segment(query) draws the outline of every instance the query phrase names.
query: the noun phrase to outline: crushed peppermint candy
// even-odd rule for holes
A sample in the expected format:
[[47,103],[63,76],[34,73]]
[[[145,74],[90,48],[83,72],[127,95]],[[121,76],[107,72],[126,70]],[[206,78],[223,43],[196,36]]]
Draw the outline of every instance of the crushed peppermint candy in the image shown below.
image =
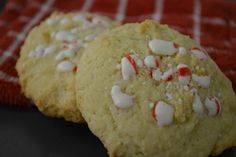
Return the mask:
[[121,66],[122,76],[124,80],[128,80],[130,76],[132,76],[136,74],[136,75],[138,74],[137,59],[135,56],[137,55],[129,55],[127,56],[122,58],[121,61]]
[[151,70],[151,74],[153,79],[157,81],[160,81],[162,77],[162,73],[158,67],[157,69],[153,70]]
[[205,88],[209,88],[210,84],[210,77],[208,76],[201,76],[194,74],[192,74],[192,79],[198,83],[201,87]]
[[60,62],[57,66],[57,70],[60,72],[68,72],[72,71],[76,68],[75,64],[69,61],[64,61]]
[[67,42],[76,42],[77,38],[76,35],[75,35],[69,31],[60,31],[56,33],[54,37],[55,37],[56,40]]
[[82,21],[86,20],[84,16],[80,14],[73,16],[72,20],[75,22],[84,22]]
[[47,47],[44,52],[44,55],[49,55],[53,53],[57,50],[57,46],[55,45],[51,45]]
[[111,90],[111,96],[113,101],[116,107],[117,106],[119,108],[126,109],[124,108],[129,108],[129,107],[133,106],[133,100],[132,96],[126,95],[128,94],[123,93],[118,85],[114,85]]
[[178,49],[179,53],[178,54],[182,56],[186,54],[186,49],[183,47],[179,47],[179,51]]
[[164,72],[162,76],[161,77],[162,79],[166,81],[170,81],[173,80],[173,70],[171,67],[168,71]]
[[201,114],[204,112],[203,104],[202,103],[200,98],[198,94],[196,92],[194,100],[192,105],[194,112]]
[[208,58],[206,54],[200,49],[196,47],[192,47],[190,51],[193,57],[195,57],[201,60],[207,60]]
[[178,49],[177,49],[176,45],[172,42],[171,41],[167,41],[156,39],[154,39],[148,42],[150,43],[148,44],[150,49],[151,49],[153,53],[163,55],[172,55],[176,53]]
[[144,64],[149,68],[155,68],[159,67],[159,63],[157,59],[155,59],[155,57],[151,55],[147,56],[146,56],[144,60]]
[[66,50],[64,50],[58,53],[59,54],[55,56],[55,60],[58,61],[62,60],[66,58],[73,58],[75,55],[75,51],[68,49]]
[[211,116],[215,116],[219,114],[220,114],[221,110],[221,105],[219,99],[217,97],[214,97],[210,98],[206,98],[205,103],[205,105],[208,110],[208,115]]
[[71,20],[67,18],[64,18],[60,20],[60,24],[62,25],[67,24],[71,22]]
[[153,111],[153,116],[156,121],[157,121],[157,125],[160,126],[164,126],[169,125],[171,124],[173,120],[174,110],[172,106],[162,101],[158,101],[156,105],[154,106]]
[[57,47],[54,45],[50,45],[46,46],[45,44],[40,44],[42,45],[38,45],[34,50],[30,51],[30,52],[28,56],[30,58],[35,58],[33,57],[37,58],[52,54],[53,53],[56,51]]
[[186,64],[179,64],[177,67],[177,73],[179,81],[181,85],[187,85],[190,81],[190,70]]
[[89,34],[91,35],[87,35],[84,39],[86,42],[90,42],[94,40],[95,40],[96,36],[95,34]]
[[52,17],[46,20],[46,24],[50,25],[54,25],[58,23],[60,21],[61,17],[57,16],[56,17]]

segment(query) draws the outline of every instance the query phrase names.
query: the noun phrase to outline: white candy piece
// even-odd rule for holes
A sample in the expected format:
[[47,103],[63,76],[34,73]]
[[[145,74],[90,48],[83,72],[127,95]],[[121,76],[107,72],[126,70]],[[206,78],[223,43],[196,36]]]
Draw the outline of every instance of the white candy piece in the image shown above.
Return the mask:
[[[137,65],[135,60],[134,59],[130,54],[129,56],[125,57],[122,58],[121,62],[121,66],[122,76],[124,80],[128,80],[130,76],[132,76],[136,74],[137,72],[134,66],[135,66]],[[129,57],[131,60],[131,61],[127,58]],[[132,61],[133,63],[133,64],[131,63]],[[136,65],[133,65],[134,64]]]
[[133,54],[129,56],[131,56],[131,57],[135,62],[138,66],[138,67],[142,68],[140,67],[143,67],[143,63],[142,60],[140,60],[136,54]]
[[169,81],[173,79],[173,70],[171,67],[168,71],[164,72],[161,78],[164,80]]
[[208,98],[206,98],[205,103],[205,105],[208,110],[208,115],[211,116],[215,116],[221,112],[221,106],[219,100],[215,97],[214,97],[210,99]]
[[144,64],[149,68],[157,68],[158,65],[156,64],[158,64],[156,58],[155,60],[154,56],[149,55],[151,56],[146,56],[144,60]]
[[55,34],[55,39],[60,41],[64,41],[66,38],[68,34],[68,32],[66,31],[60,31]]
[[45,49],[44,54],[45,55],[49,55],[53,53],[57,50],[57,46],[53,45],[49,46]]
[[83,47],[84,45],[82,41],[77,41],[77,43],[72,43],[68,45],[68,48],[71,50],[76,51]]
[[84,16],[82,15],[76,15],[71,19],[75,22],[81,22],[85,20],[86,20]]
[[193,108],[194,112],[201,114],[204,112],[203,104],[202,103],[198,94],[196,92],[195,97],[193,103]]
[[67,72],[74,71],[72,70],[76,67],[75,64],[71,63],[73,62],[67,61],[64,61],[60,62],[57,66],[57,70],[60,72]]
[[174,111],[173,107],[169,105],[162,101],[159,101],[156,105],[154,109],[154,116],[155,116],[154,118],[156,119],[158,127],[159,126],[163,126],[170,125],[172,123],[173,119]]
[[154,40],[149,41],[149,46],[153,53],[161,55],[172,55],[176,53],[177,52],[177,48],[175,48],[174,43],[169,41],[160,40],[156,39],[152,39]]
[[70,19],[66,18],[64,18],[60,20],[60,24],[62,25],[67,24],[71,22]]
[[122,93],[120,87],[118,85],[114,85],[112,88],[111,93],[112,99],[114,103],[118,108],[122,108],[123,109],[131,107],[133,104],[133,100],[132,96],[130,96],[124,93]]
[[209,88],[210,82],[210,77],[208,76],[201,76],[194,74],[192,74],[192,79],[198,83],[201,87],[205,88]]
[[42,45],[38,45],[35,49],[35,51],[44,51],[46,47],[46,45],[44,44],[40,44]]
[[110,26],[109,23],[98,17],[94,17],[92,20],[92,23],[96,25],[101,25],[107,28]]
[[68,31],[60,31],[55,34],[55,39],[61,41],[75,42],[77,39],[76,35],[75,35],[72,33]]
[[190,53],[191,51],[192,56],[197,58],[201,60],[207,60],[208,59],[207,55],[198,48],[191,48]]
[[160,81],[162,77],[162,73],[158,67],[157,69],[153,70],[152,71],[152,76],[154,80]]
[[183,47],[179,47],[179,55],[183,55],[182,56],[186,54],[186,49]]
[[75,55],[75,51],[68,49],[66,50],[64,50],[60,52],[56,57],[55,55],[55,60],[58,61],[62,60],[66,58],[73,58]]
[[86,42],[90,42],[94,40],[95,40],[96,36],[95,34],[89,34],[91,35],[87,35],[84,39]]
[[[182,85],[188,85],[189,81],[190,83],[190,78],[191,78],[189,74],[189,69],[187,65],[185,64],[179,64],[177,67],[177,71],[179,83]],[[186,73],[182,74],[183,72],[184,71],[188,71]]]
[[70,30],[71,33],[75,34],[79,32],[78,28],[74,28]]
[[50,25],[54,25],[58,23],[61,18],[62,17],[57,16],[56,17],[52,17],[46,20],[46,24]]

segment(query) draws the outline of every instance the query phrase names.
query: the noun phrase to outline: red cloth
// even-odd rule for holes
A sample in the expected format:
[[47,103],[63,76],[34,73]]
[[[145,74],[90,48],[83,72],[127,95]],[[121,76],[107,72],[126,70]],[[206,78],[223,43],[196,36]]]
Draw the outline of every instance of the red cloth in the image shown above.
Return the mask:
[[0,100],[1,105],[30,106],[30,101],[21,94],[16,71],[14,67],[18,57],[20,47],[25,37],[32,27],[36,25],[51,13],[52,11],[57,10],[66,12],[71,11],[88,11],[100,13],[123,22],[134,22],[141,21],[147,18],[152,18],[156,20],[169,25],[183,33],[189,35],[201,43],[224,72],[232,81],[235,89],[236,89],[236,3],[225,0],[142,0],[69,0],[33,0],[8,0],[8,1],[4,9],[0,14]]

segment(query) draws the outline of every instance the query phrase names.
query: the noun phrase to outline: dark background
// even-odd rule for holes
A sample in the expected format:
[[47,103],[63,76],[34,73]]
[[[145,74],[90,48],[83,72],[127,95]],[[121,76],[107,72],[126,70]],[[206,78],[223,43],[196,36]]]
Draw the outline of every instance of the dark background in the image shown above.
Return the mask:
[[[39,113],[35,107],[28,108],[3,107],[0,104],[0,157],[107,157],[106,151],[99,140],[89,130],[86,124],[80,125],[68,122],[66,122],[62,119],[57,119],[46,117]],[[222,155],[218,157],[236,157],[236,148],[225,151]],[[6,0],[0,0],[0,11],[4,6]]]

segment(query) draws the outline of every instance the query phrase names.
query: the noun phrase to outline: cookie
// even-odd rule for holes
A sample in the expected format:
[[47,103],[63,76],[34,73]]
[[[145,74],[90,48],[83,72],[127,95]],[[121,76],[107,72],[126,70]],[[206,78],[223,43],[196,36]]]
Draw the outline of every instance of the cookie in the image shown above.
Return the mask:
[[54,117],[64,117],[67,121],[79,122],[84,121],[79,111],[76,107],[75,90],[75,72],[77,67],[75,63],[78,62],[85,48],[91,41],[95,39],[97,35],[119,24],[105,17],[99,15],[88,13],[67,13],[69,14],[55,12],[48,18],[30,32],[22,48],[21,47],[20,57],[17,63],[16,68],[18,72],[21,86],[23,91],[28,98],[32,99],[40,111],[46,115]]
[[[165,25],[160,25],[151,20],[147,20],[141,23],[127,24],[116,28],[99,36],[84,52],[78,65],[81,68],[77,71],[76,88],[77,98],[80,103],[77,105],[92,132],[99,137],[108,151],[108,154],[112,157],[187,157],[193,156],[198,157],[206,157],[209,155],[217,155],[227,148],[236,145],[236,96],[232,88],[231,82],[225,76],[203,48],[188,37],[181,34]],[[96,50],[97,53],[92,53]]]

